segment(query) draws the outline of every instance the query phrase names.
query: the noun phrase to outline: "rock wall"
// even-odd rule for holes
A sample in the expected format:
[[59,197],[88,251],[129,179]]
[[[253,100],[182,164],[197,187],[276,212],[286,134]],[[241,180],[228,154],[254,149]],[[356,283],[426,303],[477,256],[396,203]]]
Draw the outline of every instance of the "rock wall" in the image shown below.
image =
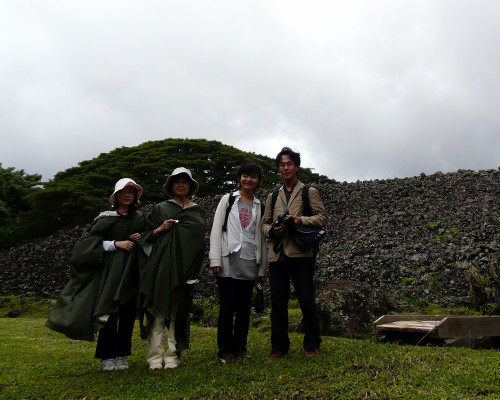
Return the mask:
[[[497,262],[500,236],[500,174],[499,170],[471,171],[460,170],[454,173],[425,175],[410,178],[317,185],[330,217],[328,236],[321,248],[316,276],[317,285],[337,279],[363,282],[383,291],[395,304],[416,302],[435,303],[447,306],[470,305],[471,300],[465,272],[473,264],[482,274],[487,274],[491,264]],[[72,230],[49,237],[0,253],[0,295],[14,294],[52,298],[57,296],[69,279],[69,259],[72,248],[87,227],[77,227]],[[216,297],[216,288],[211,273],[207,270],[197,288],[197,297]],[[207,243],[212,217],[220,197],[198,200],[207,212]],[[264,199],[267,193],[259,192],[260,198]]]

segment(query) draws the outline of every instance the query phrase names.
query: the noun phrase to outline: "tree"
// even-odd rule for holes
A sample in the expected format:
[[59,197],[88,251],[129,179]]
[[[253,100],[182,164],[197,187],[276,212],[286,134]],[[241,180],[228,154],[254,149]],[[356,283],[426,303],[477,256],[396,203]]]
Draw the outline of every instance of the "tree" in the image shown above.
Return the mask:
[[[211,196],[228,192],[237,188],[237,167],[244,162],[258,163],[263,169],[263,188],[270,188],[281,181],[273,159],[253,153],[245,152],[219,142],[200,139],[166,139],[159,141],[149,141],[135,147],[121,147],[90,160],[80,162],[77,166],[56,174],[53,180],[44,183],[44,189],[32,193],[27,196],[32,209],[22,214],[20,225],[24,232],[33,232],[33,227],[37,226],[38,236],[51,234],[60,229],[67,229],[91,221],[99,211],[108,208],[108,197],[112,190],[116,181],[124,177],[129,177],[135,180],[143,187],[144,191],[141,201],[144,205],[164,201],[166,195],[161,191],[167,175],[177,167],[183,166],[191,169],[194,178],[200,185],[197,197]],[[309,168],[302,168],[300,177],[309,182],[329,182],[329,178],[313,173]]]
[[29,210],[30,206],[25,196],[37,189],[35,187],[41,184],[41,175],[35,174],[26,174],[24,170],[16,170],[13,167],[3,168],[0,162],[0,248],[6,248],[16,243],[16,237],[17,219],[22,212]]

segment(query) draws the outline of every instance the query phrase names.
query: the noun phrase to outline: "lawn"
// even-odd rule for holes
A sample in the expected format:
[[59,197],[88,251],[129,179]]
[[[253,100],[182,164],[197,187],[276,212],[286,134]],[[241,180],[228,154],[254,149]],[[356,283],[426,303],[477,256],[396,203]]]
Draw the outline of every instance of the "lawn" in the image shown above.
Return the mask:
[[[251,328],[248,351],[252,359],[229,365],[222,365],[216,357],[216,329],[192,324],[191,349],[185,352],[182,365],[176,370],[149,371],[146,364],[145,342],[140,340],[138,328],[134,333],[132,354],[129,358],[130,370],[107,373],[98,372],[98,361],[93,358],[95,343],[73,341],[44,327],[45,318],[0,318],[0,399],[176,399],[180,398],[237,399],[291,399],[314,398],[343,399],[500,399],[500,354],[498,350],[438,347],[419,347],[377,343],[372,340],[361,340],[327,337],[323,337],[322,354],[314,359],[306,359],[301,346],[302,334],[291,333],[292,346],[290,354],[279,360],[268,362],[265,358],[270,349],[268,317]],[[292,309],[292,319],[301,313]]]

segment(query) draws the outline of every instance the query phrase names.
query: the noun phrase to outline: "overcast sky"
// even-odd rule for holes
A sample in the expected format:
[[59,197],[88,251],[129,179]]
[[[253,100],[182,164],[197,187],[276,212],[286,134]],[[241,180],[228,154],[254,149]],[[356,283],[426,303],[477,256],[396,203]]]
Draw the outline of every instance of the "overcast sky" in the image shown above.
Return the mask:
[[135,146],[147,141],[169,138],[207,138],[273,158],[284,144],[301,152],[304,165],[338,181],[349,181],[403,177],[468,169],[497,169],[500,165],[500,0],[378,0],[374,1],[214,0],[152,1],[104,0],[0,0],[0,161],[3,167],[13,167],[51,179],[54,174],[121,146]]

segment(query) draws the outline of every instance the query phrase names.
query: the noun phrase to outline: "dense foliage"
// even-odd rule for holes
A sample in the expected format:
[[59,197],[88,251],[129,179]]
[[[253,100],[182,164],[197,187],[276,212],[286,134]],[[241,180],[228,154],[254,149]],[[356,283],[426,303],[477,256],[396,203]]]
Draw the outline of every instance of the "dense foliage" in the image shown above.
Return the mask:
[[7,168],[3,168],[0,162],[0,239],[1,247],[8,247],[15,243],[15,233],[17,225],[17,219],[21,213],[30,209],[26,196],[34,190],[35,186],[40,185],[41,175],[35,174],[32,175],[26,174],[24,170],[16,170],[12,167]]
[[[197,196],[202,197],[225,193],[237,187],[237,167],[244,162],[254,162],[260,164],[263,170],[263,188],[269,188],[280,182],[281,178],[276,169],[274,159],[253,153],[245,152],[219,142],[200,139],[166,139],[159,141],[150,141],[135,147],[121,147],[90,160],[80,162],[77,166],[56,174],[53,180],[44,183],[44,189],[28,194],[27,199],[31,205],[31,209],[22,214],[19,226],[27,239],[44,236],[91,221],[98,212],[108,207],[108,198],[117,180],[123,177],[129,177],[137,181],[145,190],[141,202],[145,205],[165,200],[162,187],[168,174],[176,167],[183,166],[191,169],[200,186]],[[314,173],[308,167],[300,170],[301,177],[304,181],[316,183],[330,181],[327,177]]]

